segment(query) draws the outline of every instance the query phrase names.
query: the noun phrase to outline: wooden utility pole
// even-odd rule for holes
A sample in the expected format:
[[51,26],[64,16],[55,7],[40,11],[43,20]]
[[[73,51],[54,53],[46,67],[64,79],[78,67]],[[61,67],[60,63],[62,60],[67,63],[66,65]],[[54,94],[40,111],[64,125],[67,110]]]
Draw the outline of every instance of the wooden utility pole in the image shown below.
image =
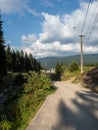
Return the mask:
[[80,35],[80,63],[81,71],[81,75],[83,72],[83,44],[82,39],[84,36],[85,35]]

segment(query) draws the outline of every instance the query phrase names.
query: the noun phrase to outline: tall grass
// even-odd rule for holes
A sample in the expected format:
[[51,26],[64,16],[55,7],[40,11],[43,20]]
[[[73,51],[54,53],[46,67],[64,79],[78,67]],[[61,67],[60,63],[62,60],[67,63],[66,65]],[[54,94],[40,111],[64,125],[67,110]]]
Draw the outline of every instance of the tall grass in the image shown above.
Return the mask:
[[[78,70],[71,72],[70,73],[69,69],[67,69],[63,72],[61,76],[61,80],[65,81],[66,80],[70,80],[68,79],[74,78],[73,82],[76,83],[80,82],[81,80],[81,76],[80,67]],[[90,70],[92,69],[92,67],[86,66],[83,67],[84,73],[85,73]]]

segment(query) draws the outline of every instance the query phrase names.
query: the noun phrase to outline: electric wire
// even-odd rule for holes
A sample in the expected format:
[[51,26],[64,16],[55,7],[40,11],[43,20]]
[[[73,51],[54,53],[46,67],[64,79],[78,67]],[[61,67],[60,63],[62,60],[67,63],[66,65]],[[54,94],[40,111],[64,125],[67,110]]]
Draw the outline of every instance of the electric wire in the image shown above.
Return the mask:
[[82,35],[85,25],[87,17],[89,11],[91,0],[89,0],[89,2],[87,8],[86,13],[83,24],[81,31],[80,35],[81,34]]
[[79,41],[79,39],[77,40],[72,44],[71,48],[75,47],[78,43]]
[[[96,27],[98,15],[98,11],[96,11],[98,5],[98,0],[95,2],[97,2],[96,5],[94,12],[95,15],[90,29],[88,35],[86,43],[87,45],[89,41],[92,33],[94,29],[95,25]],[[96,15],[95,13],[96,12]]]

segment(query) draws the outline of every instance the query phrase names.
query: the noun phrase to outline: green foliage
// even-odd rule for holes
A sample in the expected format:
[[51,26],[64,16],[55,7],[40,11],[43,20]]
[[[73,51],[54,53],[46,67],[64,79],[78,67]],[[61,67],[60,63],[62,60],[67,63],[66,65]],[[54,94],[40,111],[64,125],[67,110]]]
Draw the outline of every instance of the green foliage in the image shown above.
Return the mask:
[[75,62],[72,62],[69,66],[69,71],[72,72],[76,71],[80,68],[79,67],[78,63],[74,61]]
[[12,69],[12,65],[11,67],[12,61],[11,49],[9,45],[8,46],[6,50],[6,59],[7,67],[7,71],[13,70]]
[[29,72],[29,70],[37,72],[40,72],[41,68],[41,66],[39,62],[31,55],[33,54],[29,54],[28,56],[28,54],[23,52],[23,50],[20,51],[16,50],[18,51],[11,50],[9,44],[7,48],[6,49],[7,66],[7,70],[13,72],[11,71],[16,72]]
[[28,76],[28,80],[26,85],[25,83],[25,92],[30,93],[28,92],[33,93],[34,91],[38,91],[41,90],[39,91],[46,89],[50,89],[51,84],[52,86],[51,82],[48,77],[47,78],[44,74],[40,73],[41,74],[30,71]]
[[[28,120],[29,120],[33,117],[35,113],[46,97],[46,96],[52,92],[53,92],[53,89],[52,84],[48,77],[46,77],[46,75],[42,73],[38,73],[30,71],[28,74],[23,74],[24,79],[26,76],[27,78],[27,80],[25,84],[19,87],[16,86],[14,89],[9,91],[7,100],[6,101],[3,107],[4,107],[2,111],[0,111],[1,116],[4,115],[6,116],[6,118],[5,122],[2,122],[2,118],[0,116],[0,124],[3,124],[0,127],[3,128],[5,129],[3,130],[21,130],[23,127],[23,130],[24,130],[27,124]],[[21,74],[18,74],[16,77],[17,80],[19,80],[19,76],[21,79]],[[6,127],[8,127],[9,128],[5,128],[5,123],[6,125],[7,123]]]
[[10,130],[11,129],[11,125],[12,125],[10,121],[4,120],[0,122],[0,130]]
[[0,82],[0,91],[1,93],[4,89],[9,87],[10,86],[14,85],[14,81],[16,77],[18,74],[19,73],[9,73],[2,78],[2,82]]
[[1,77],[5,75],[6,73],[6,61],[5,48],[3,34],[2,27],[2,23],[3,23],[1,19],[1,13],[0,15],[0,80],[1,78]]
[[19,86],[23,84],[25,80],[22,74],[19,73],[15,78],[14,83],[15,85]]
[[66,65],[63,63],[58,63],[57,65],[56,63],[55,71],[58,78],[60,78],[62,74],[63,74],[66,69]]

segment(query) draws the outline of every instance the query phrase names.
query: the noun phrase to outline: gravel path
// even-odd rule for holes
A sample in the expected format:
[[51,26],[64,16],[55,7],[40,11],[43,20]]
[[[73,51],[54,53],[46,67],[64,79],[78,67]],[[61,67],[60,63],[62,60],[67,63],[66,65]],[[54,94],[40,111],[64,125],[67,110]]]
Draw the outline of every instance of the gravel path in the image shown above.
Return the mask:
[[83,88],[78,84],[76,85],[69,82],[71,81],[66,81],[68,82],[56,82],[54,83],[57,88],[56,92],[53,94],[47,97],[45,101],[40,109],[36,115],[31,121],[29,125],[26,130],[98,130],[98,94],[96,94],[87,89]]

